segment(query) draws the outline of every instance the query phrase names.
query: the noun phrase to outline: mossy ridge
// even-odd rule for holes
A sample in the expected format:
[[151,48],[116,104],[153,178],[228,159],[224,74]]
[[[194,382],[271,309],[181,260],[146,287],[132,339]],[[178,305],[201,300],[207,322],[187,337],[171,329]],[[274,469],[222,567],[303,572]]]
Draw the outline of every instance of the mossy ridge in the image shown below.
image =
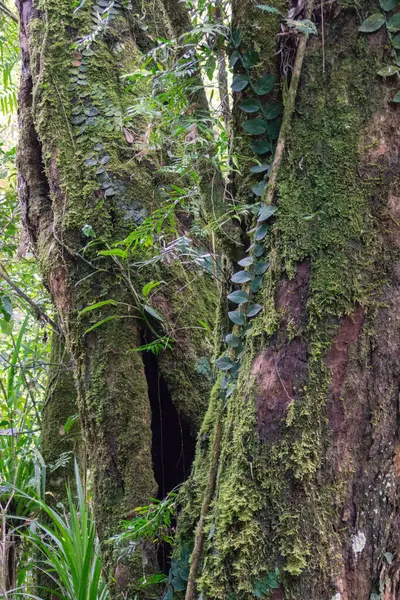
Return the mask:
[[[300,262],[308,262],[311,267],[308,306],[308,324],[304,335],[309,347],[308,380],[301,399],[289,406],[285,433],[280,441],[261,446],[258,440],[255,410],[249,390],[252,360],[265,346],[261,332],[264,325],[268,338],[279,329],[279,313],[258,317],[252,331],[257,336],[248,341],[246,365],[242,365],[238,390],[230,400],[224,424],[224,437],[216,495],[210,511],[210,531],[199,588],[210,598],[254,598],[254,585],[268,571],[280,564],[287,599],[296,598],[300,589],[311,589],[315,581],[329,581],[337,565],[333,550],[337,536],[332,526],[335,500],[340,503],[341,481],[328,481],[323,473],[323,457],[329,441],[326,413],[326,397],[330,382],[330,374],[324,360],[340,317],[354,312],[357,303],[366,310],[374,304],[374,291],[380,287],[381,277],[376,266],[377,254],[376,228],[371,212],[370,199],[383,183],[376,176],[362,180],[357,171],[360,160],[360,143],[363,125],[379,104],[381,93],[375,82],[377,59],[368,49],[366,41],[357,38],[357,22],[345,14],[340,23],[327,28],[325,44],[327,72],[323,75],[321,50],[319,41],[310,42],[297,105],[298,116],[294,119],[286,156],[279,179],[278,216],[270,242],[275,256],[274,270],[266,281],[263,293],[265,302],[272,304],[277,282],[284,273],[293,277]],[[198,485],[197,496],[203,484],[208,460],[200,461],[204,451],[199,450],[191,485]],[[212,404],[206,421],[210,425],[217,413]],[[199,500],[188,506],[194,522]],[[340,48],[335,44],[340,30]]]

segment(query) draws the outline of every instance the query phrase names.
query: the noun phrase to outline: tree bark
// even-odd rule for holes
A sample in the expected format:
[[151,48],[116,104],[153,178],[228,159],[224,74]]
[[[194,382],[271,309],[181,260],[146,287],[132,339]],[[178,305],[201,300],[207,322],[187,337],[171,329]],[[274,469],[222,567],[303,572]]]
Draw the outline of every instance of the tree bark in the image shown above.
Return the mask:
[[[196,582],[197,593],[212,598],[268,596],[277,599],[394,600],[400,595],[400,564],[397,552],[399,540],[399,373],[397,357],[400,350],[398,191],[398,110],[390,101],[390,89],[375,76],[383,61],[385,40],[382,31],[363,38],[358,32],[359,18],[353,9],[341,7],[334,11],[324,7],[325,39],[309,40],[282,164],[278,172],[276,203],[278,211],[266,241],[271,266],[256,300],[264,305],[247,338],[236,392],[228,399],[222,422],[222,442],[215,491],[205,520],[202,558]],[[193,475],[185,487],[185,504],[180,520],[176,557],[183,548],[192,548],[208,477],[213,467],[211,455],[221,402],[217,385],[199,439]],[[274,40],[278,24],[261,27],[261,14],[254,10],[252,2],[234,2],[234,26],[242,28],[242,49],[248,50],[254,42],[265,51],[260,32]],[[235,177],[236,193],[251,200],[251,178],[245,175]],[[274,45],[259,74],[269,73],[278,48]],[[279,47],[284,62],[298,34],[292,34],[290,43]],[[237,112],[236,147],[245,141]],[[314,7],[313,20],[321,22],[320,7]],[[244,98],[245,93],[234,97],[234,106]],[[376,9],[362,5],[363,15]],[[277,568],[281,584],[275,587]]]
[[[158,174],[157,156],[149,154],[141,158],[120,127],[120,115],[144,90],[136,89],[130,94],[123,93],[119,75],[132,69],[149,41],[144,29],[137,26],[133,11],[118,6],[105,28],[94,26],[92,6],[84,5],[74,12],[69,1],[34,3],[24,0],[19,3],[22,62],[20,97],[19,189],[24,223],[34,246],[46,284],[52,294],[73,363],[81,421],[87,448],[88,464],[93,483],[95,517],[100,538],[103,542],[118,531],[120,523],[135,507],[144,504],[157,493],[152,454],[160,441],[152,438],[152,423],[157,417],[151,409],[163,411],[162,404],[171,396],[176,424],[170,434],[179,442],[183,421],[187,422],[193,436],[204,413],[212,377],[202,374],[198,364],[210,356],[211,346],[205,334],[197,332],[201,318],[212,326],[216,287],[210,278],[174,265],[167,271],[157,266],[134,272],[109,257],[100,257],[96,246],[91,246],[85,232],[96,235],[96,243],[103,249],[125,238],[141,218],[159,206],[166,183]],[[155,365],[148,367],[137,349],[145,341],[146,327],[139,313],[137,301],[142,286],[150,280],[159,281],[170,277],[171,283],[154,296],[153,305],[163,316],[169,332],[173,329],[176,345]],[[115,557],[109,544],[104,547],[108,577],[114,580],[113,594],[126,596],[144,573],[153,569],[153,550],[134,554],[129,567],[120,562],[114,574]],[[159,4],[150,1],[147,6],[151,32],[166,26],[164,12]],[[133,135],[137,139],[144,139],[147,123],[137,118]],[[83,309],[95,303],[105,302],[98,310],[80,314]],[[161,398],[159,383],[164,371],[167,385]],[[152,328],[160,331],[157,320],[147,316]],[[182,364],[179,373],[170,366],[176,359]],[[168,438],[157,452],[168,450]],[[139,248],[135,260],[144,259],[143,252]],[[91,330],[103,318],[105,323]]]

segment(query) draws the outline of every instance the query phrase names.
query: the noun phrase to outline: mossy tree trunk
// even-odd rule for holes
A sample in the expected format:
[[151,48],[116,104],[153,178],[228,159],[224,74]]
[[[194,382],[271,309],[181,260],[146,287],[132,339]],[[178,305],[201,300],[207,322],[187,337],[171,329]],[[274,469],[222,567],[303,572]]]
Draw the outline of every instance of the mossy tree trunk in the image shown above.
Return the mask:
[[[83,3],[76,11],[69,0],[19,1],[22,68],[19,110],[20,135],[19,152],[19,188],[24,224],[30,235],[47,286],[52,294],[73,365],[81,424],[86,444],[88,465],[94,490],[94,506],[99,536],[103,542],[117,532],[122,519],[157,493],[152,454],[159,441],[152,439],[151,424],[163,414],[163,402],[169,402],[175,412],[176,429],[169,433],[179,439],[183,419],[193,436],[206,408],[211,379],[198,365],[210,356],[211,345],[205,334],[198,331],[201,318],[212,328],[216,289],[211,279],[175,265],[167,272],[159,265],[134,273],[123,263],[97,253],[126,237],[143,217],[159,206],[167,183],[158,173],[158,158],[152,153],[141,155],[131,138],[144,140],[148,122],[138,116],[130,132],[122,130],[121,113],[148,89],[136,89],[126,94],[119,76],[133,69],[142,52],[148,50],[152,35],[173,34],[162,2],[112,3],[110,18],[100,25],[95,12],[104,10],[104,3]],[[162,281],[172,281],[153,296],[153,307],[163,315],[168,332],[173,332],[176,342],[173,349],[148,366],[136,349],[144,343],[147,330],[141,314],[140,289],[150,280]],[[109,544],[105,549],[109,577],[114,580],[116,593],[126,595],[144,571],[152,570],[153,552],[136,553],[131,561],[133,572],[121,562],[114,573],[115,559]],[[103,303],[98,309],[81,315],[80,311],[97,302]],[[147,314],[153,331],[161,326]],[[142,9],[147,19],[148,30],[141,25]],[[168,438],[159,452],[163,453],[168,445]],[[104,323],[92,330],[93,325],[104,319]],[[139,248],[135,260],[143,258]],[[95,235],[96,244],[89,244]]]
[[[181,516],[176,557],[180,557],[182,548],[191,548],[213,464],[214,438],[223,402],[222,436],[215,487],[205,520],[203,552],[196,579],[197,594],[219,599],[265,597],[290,600],[339,600],[398,599],[400,592],[399,524],[399,372],[400,332],[399,285],[399,213],[400,209],[398,133],[400,113],[390,100],[394,92],[375,74],[385,59],[385,34],[381,31],[367,37],[359,34],[360,16],[377,12],[377,6],[367,3],[348,6],[324,4],[324,36],[321,40],[321,9],[317,3],[312,14],[320,35],[309,39],[274,200],[278,209],[265,240],[271,266],[255,299],[263,306],[246,338],[236,390],[227,401],[220,396],[220,383],[216,386],[199,439],[193,474],[185,486],[186,503]],[[293,63],[297,34],[284,37],[276,19],[255,9],[256,2],[239,0],[233,3],[234,28],[242,31],[241,51],[261,50],[261,62],[255,66],[258,75],[279,71]],[[240,155],[249,156],[241,123],[246,116],[236,109],[234,147],[243,149]],[[249,200],[254,177],[245,173],[235,176],[236,193]],[[249,94],[247,89],[234,97],[234,108]],[[305,18],[301,12],[293,18]]]

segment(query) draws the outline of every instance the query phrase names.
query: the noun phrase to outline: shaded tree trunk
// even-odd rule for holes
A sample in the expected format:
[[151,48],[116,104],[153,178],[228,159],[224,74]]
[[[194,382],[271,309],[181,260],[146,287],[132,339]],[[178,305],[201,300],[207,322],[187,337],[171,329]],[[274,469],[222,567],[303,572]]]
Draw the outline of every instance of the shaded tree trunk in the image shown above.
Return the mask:
[[[208,598],[265,597],[304,600],[337,600],[398,599],[400,592],[399,532],[399,377],[398,356],[400,348],[399,271],[398,109],[390,102],[391,92],[375,75],[383,61],[385,40],[382,31],[365,38],[358,33],[360,18],[348,4],[331,10],[324,6],[325,39],[310,38],[307,49],[275,197],[278,211],[265,241],[271,266],[255,299],[264,307],[254,321],[245,343],[236,390],[228,400],[222,418],[222,437],[214,493],[205,518],[203,551],[196,577],[196,590]],[[261,61],[256,67],[256,76],[286,69],[293,57],[297,34],[275,37],[281,29],[275,19],[256,10],[252,1],[233,2],[234,29],[242,30],[241,52],[262,48]],[[200,534],[196,529],[213,462],[214,440],[222,402],[219,383],[215,389],[198,444],[193,475],[185,487],[186,505],[181,516],[176,556],[179,560],[182,548],[191,548]],[[254,176],[235,176],[236,193],[250,201]],[[240,127],[245,115],[237,110],[235,123],[236,147],[244,148],[246,141]],[[234,107],[250,94],[248,90],[234,96]],[[320,6],[314,6],[313,21],[321,23]],[[376,8],[362,4],[364,14],[376,12]]]

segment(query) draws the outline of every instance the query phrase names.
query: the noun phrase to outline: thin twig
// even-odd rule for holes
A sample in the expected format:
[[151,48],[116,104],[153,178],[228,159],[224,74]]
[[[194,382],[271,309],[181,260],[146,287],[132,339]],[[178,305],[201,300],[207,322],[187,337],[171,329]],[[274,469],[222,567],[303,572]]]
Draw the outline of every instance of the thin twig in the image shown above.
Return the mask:
[[40,318],[44,321],[51,326],[54,331],[59,335],[60,333],[56,323],[30,298],[14,283],[6,273],[4,265],[0,262],[0,275],[20,297],[24,299],[33,309],[39,318]]
[[[267,186],[264,200],[266,204],[273,204],[277,183],[277,177],[283,158],[287,139],[289,135],[292,118],[295,108],[295,103],[298,87],[303,65],[308,37],[306,34],[302,34],[298,46],[290,86],[286,103],[279,136],[275,152],[273,163],[270,172],[268,186]],[[305,13],[305,19],[311,19],[313,6],[313,0],[308,0]]]
[[0,11],[4,12],[8,17],[18,24],[18,19],[10,9],[0,0]]

